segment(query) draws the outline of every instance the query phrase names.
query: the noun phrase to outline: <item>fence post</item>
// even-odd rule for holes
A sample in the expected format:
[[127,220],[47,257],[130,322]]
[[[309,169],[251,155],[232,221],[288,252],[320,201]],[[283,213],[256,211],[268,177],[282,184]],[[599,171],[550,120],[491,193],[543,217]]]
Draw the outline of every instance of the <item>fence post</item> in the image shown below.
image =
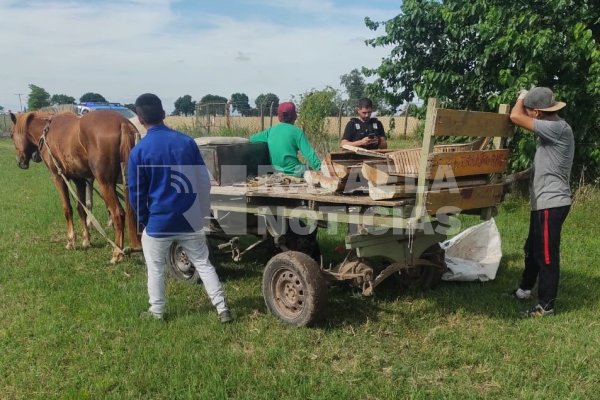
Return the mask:
[[265,130],[264,125],[264,102],[263,104],[262,102],[260,111],[261,125],[261,131],[263,131]]
[[230,106],[231,102],[229,100],[225,105],[225,113],[226,123],[227,129],[231,129],[230,114]]
[[338,115],[338,136],[341,140],[342,135],[342,131],[341,122],[343,105],[340,105]]
[[211,126],[211,122],[210,107],[207,107],[207,113],[206,118],[207,124],[207,136],[210,136]]
[[409,101],[405,110],[404,121],[404,137],[408,136],[407,135],[408,116],[408,115],[410,107],[410,103]]
[[271,102],[269,109],[270,118],[270,122],[269,123],[271,128],[273,125],[273,106],[274,102]]
[[201,119],[200,106],[201,108],[200,104],[197,103],[194,110],[194,119],[193,126],[194,128],[199,127],[201,127],[201,124],[200,117]]

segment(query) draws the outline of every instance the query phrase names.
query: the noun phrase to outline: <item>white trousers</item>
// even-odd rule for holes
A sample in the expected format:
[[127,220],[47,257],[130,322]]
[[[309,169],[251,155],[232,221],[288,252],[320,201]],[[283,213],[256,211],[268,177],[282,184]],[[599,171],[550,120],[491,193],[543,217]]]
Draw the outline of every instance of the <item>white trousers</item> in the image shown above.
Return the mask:
[[176,242],[181,245],[190,261],[198,272],[209,298],[219,313],[228,309],[225,298],[223,287],[213,266],[208,259],[209,253],[204,232],[198,232],[161,238],[148,236],[144,230],[142,237],[143,252],[147,267],[148,280],[147,285],[150,306],[149,311],[153,313],[162,315],[165,311],[166,302],[165,293],[165,277],[167,261],[171,244]]

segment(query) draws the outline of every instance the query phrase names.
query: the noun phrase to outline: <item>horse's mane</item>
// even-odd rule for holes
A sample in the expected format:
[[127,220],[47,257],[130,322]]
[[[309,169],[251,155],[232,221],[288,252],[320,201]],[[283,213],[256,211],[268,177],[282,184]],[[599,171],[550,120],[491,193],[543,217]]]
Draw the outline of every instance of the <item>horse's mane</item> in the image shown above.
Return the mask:
[[15,128],[16,132],[23,135],[26,134],[28,120],[31,118],[40,118],[44,119],[50,117],[53,113],[38,111],[28,112],[19,114],[16,121]]

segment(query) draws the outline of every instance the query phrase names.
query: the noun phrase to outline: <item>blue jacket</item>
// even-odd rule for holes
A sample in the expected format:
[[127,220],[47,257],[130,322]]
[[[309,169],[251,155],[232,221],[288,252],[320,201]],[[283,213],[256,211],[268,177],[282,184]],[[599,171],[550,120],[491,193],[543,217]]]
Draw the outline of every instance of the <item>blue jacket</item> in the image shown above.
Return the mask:
[[130,201],[135,211],[140,225],[144,226],[148,235],[155,237],[165,237],[194,232],[202,230],[205,218],[209,215],[210,205],[210,181],[208,172],[195,141],[190,137],[161,124],[150,128],[144,138],[132,149],[128,164],[128,188]]

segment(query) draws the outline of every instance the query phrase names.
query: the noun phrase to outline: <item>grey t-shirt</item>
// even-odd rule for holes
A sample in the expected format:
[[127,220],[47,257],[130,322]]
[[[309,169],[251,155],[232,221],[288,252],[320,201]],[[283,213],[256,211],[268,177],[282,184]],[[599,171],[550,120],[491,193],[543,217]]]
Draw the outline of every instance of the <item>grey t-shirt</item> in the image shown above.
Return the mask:
[[530,183],[530,193],[531,207],[532,211],[571,205],[571,195],[569,181],[574,153],[574,139],[572,130],[568,123],[561,119],[556,121],[534,119],[534,131],[537,135],[537,146],[534,161],[534,169]]

